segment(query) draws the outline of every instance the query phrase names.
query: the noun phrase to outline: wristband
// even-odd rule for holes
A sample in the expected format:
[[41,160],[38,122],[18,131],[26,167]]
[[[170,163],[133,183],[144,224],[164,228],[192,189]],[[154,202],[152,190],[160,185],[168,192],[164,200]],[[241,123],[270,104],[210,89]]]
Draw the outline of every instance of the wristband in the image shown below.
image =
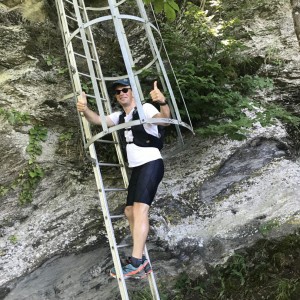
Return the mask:
[[167,100],[164,101],[166,102],[161,103],[157,103],[160,105],[158,106],[163,106],[168,104]]

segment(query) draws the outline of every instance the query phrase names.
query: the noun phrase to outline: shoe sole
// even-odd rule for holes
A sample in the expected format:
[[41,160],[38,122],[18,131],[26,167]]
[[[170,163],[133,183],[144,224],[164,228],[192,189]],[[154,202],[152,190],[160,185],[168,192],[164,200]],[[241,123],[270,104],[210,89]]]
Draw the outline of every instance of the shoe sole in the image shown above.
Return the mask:
[[[140,280],[141,279],[142,279],[146,278],[149,274],[153,272],[152,268],[148,260],[147,260],[146,264],[144,260],[144,270],[145,274],[141,276]],[[125,261],[126,265],[127,264],[131,263],[131,260],[127,259]],[[147,271],[146,272],[146,267],[147,265],[150,269]]]
[[152,268],[150,271],[149,269],[149,271],[144,273],[141,277],[140,279],[145,279],[143,278],[149,277],[147,276],[153,272]]
[[[142,279],[143,277],[143,275],[137,273],[140,273],[148,263],[148,261],[143,264],[137,269],[124,275],[124,279],[134,278],[135,279]],[[114,278],[117,278],[117,274],[115,274],[111,272],[110,271],[110,276]]]

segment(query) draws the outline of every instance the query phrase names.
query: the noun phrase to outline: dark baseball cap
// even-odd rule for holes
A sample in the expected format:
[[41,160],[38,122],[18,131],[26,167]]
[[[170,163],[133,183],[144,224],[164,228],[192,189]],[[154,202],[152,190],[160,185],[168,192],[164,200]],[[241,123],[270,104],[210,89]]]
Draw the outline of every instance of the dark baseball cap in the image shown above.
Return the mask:
[[113,89],[117,88],[115,87],[119,85],[127,86],[131,86],[130,82],[127,78],[125,79],[120,79],[114,82],[113,81],[112,88]]

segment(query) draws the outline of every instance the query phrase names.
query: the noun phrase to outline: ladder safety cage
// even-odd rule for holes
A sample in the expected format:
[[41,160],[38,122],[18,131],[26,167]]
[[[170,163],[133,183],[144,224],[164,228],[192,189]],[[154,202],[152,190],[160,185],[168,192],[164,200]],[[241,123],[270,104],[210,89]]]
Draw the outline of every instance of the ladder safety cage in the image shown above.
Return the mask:
[[[107,193],[123,193],[127,191],[128,181],[126,166],[117,132],[121,129],[147,123],[165,123],[174,124],[180,145],[184,145],[181,128],[186,128],[193,133],[192,127],[187,110],[184,114],[188,115],[189,124],[182,121],[175,97],[161,53],[165,49],[157,23],[153,25],[148,16],[142,0],[100,0],[96,2],[87,0],[55,0],[67,60],[72,84],[74,101],[84,91],[101,119],[102,126],[96,134],[82,113],[78,113],[84,146],[88,151],[92,164],[109,243],[116,272],[118,285],[122,299],[129,299],[126,283],[122,271],[118,248],[128,247],[127,244],[117,244],[112,221],[116,219],[124,218],[124,215],[111,215],[107,201]],[[140,119],[109,127],[106,122],[106,115],[111,114],[116,105],[109,92],[112,82],[120,79],[129,79]],[[143,109],[143,104],[147,99],[144,94],[145,79],[148,73],[150,78],[159,78],[164,94],[168,96],[168,102],[171,112],[171,118],[146,118]],[[103,169],[109,167],[116,168],[120,171],[123,187],[112,187],[104,185]],[[97,144],[113,146],[118,162],[105,162],[99,153]],[[155,279],[153,272],[148,275],[148,281],[153,299],[160,299]],[[146,245],[144,252],[151,265]],[[156,42],[157,37],[161,43],[159,47]],[[186,108],[183,96],[181,100]],[[154,13],[152,19],[156,21]],[[178,83],[174,73],[175,82]],[[70,98],[70,94],[64,98]],[[89,6],[91,2],[94,6]]]

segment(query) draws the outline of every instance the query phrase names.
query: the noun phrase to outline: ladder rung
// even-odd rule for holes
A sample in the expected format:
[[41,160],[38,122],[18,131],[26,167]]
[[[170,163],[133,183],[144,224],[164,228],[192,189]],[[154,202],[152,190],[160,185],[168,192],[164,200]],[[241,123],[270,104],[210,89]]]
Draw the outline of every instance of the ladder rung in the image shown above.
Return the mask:
[[[82,40],[82,38],[76,35],[74,37],[79,39]],[[89,43],[93,43],[91,41],[87,40],[85,40]]]
[[119,144],[115,141],[107,140],[103,140],[99,139],[99,140],[94,141],[97,142],[104,143],[113,144]]
[[[74,52],[74,54],[80,57],[87,59],[88,58],[84,55],[80,54],[76,52]],[[92,61],[97,62],[97,60],[92,58],[91,59]]]
[[116,192],[127,191],[127,189],[125,188],[105,188],[104,190],[107,192]]
[[117,248],[121,248],[130,247],[133,245],[131,244],[120,244],[122,245],[117,245]]
[[115,215],[109,217],[112,219],[124,218],[126,216],[123,214],[121,215]]
[[114,167],[123,167],[123,165],[121,164],[105,163],[98,163],[99,166],[103,166]]
[[[68,0],[63,0],[66,2],[72,5],[74,5],[73,2],[72,2]],[[82,7],[78,5],[79,8],[82,9],[84,9]]]
[[[77,73],[83,76],[85,76],[90,78],[93,76],[80,72]],[[101,79],[97,77],[94,78],[98,80],[101,81]]]
[[[95,95],[87,94],[86,95],[87,97],[96,99],[96,96]],[[106,102],[107,100],[105,98],[101,98],[100,96],[100,98],[102,102]]]
[[70,16],[66,15],[67,18],[72,20],[76,22],[77,22],[77,19],[74,18]]

